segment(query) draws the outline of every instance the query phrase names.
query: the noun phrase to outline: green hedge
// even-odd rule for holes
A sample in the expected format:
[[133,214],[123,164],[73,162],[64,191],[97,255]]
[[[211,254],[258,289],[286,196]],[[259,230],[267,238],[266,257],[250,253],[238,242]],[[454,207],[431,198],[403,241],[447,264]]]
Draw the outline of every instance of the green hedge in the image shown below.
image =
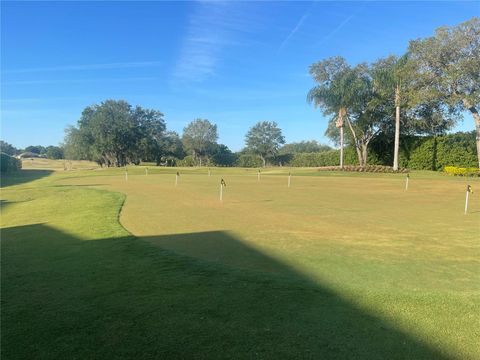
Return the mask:
[[[292,159],[285,165],[296,167],[312,167],[335,166],[340,166],[340,150],[329,150],[329,151],[310,153],[297,153],[292,155]],[[356,152],[352,147],[349,147],[344,150],[344,165],[358,165],[358,160]],[[378,156],[372,152],[368,154],[368,159],[367,163],[372,165],[379,164]]]
[[21,160],[8,155],[4,153],[0,153],[0,171],[5,173],[7,172],[11,172],[20,170],[22,166]]
[[258,156],[254,155],[247,154],[243,154],[238,157],[237,164],[238,167],[244,167],[255,168],[262,167],[263,165],[262,161]]
[[443,170],[445,167],[450,166],[469,168],[477,167],[478,162],[476,153],[475,132],[463,133],[458,133],[435,137],[418,138],[410,141],[410,146],[411,150],[409,152],[403,151],[400,157],[400,165],[405,166],[411,169],[422,170]]

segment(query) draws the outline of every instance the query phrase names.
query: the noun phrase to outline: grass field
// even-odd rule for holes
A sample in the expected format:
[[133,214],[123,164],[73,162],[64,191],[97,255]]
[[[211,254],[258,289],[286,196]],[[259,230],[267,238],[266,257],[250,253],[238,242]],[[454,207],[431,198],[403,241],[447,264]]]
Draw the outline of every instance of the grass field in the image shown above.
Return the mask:
[[[2,178],[1,208],[2,244],[2,359],[146,359],[151,358],[242,359],[480,359],[479,337],[480,323],[480,181],[468,179],[474,190],[467,216],[463,212],[467,180],[428,172],[411,174],[408,192],[404,190],[405,175],[326,173],[310,169],[265,169],[258,182],[256,169],[212,169],[209,177],[206,169],[149,168],[148,177],[142,167],[129,168],[127,182],[123,169],[93,169],[66,171],[58,163],[37,165],[35,161],[19,174]],[[227,182],[223,202],[219,201],[220,178]],[[287,188],[287,172],[292,171],[291,188]],[[176,171],[181,171],[178,185],[174,187]]]

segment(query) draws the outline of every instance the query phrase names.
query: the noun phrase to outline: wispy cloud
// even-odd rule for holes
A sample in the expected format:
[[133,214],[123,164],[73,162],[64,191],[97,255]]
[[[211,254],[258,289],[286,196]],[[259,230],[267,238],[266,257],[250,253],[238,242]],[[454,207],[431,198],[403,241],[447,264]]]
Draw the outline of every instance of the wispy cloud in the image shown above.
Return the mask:
[[278,49],[279,53],[284,47],[297,32],[302,26],[304,22],[308,17],[309,16],[312,9],[315,4],[315,1],[314,1],[300,19],[295,26],[283,41]]
[[342,21],[331,31],[325,36],[323,38],[317,45],[320,45],[328,41],[346,25],[365,7],[367,1],[363,1],[360,7]]
[[6,74],[31,73],[42,72],[73,71],[92,70],[109,69],[130,68],[153,67],[161,65],[161,61],[144,61],[140,62],[125,62],[107,63],[93,64],[71,65],[61,65],[57,66],[45,67],[28,68],[18,69],[4,70],[3,73]]
[[336,27],[323,38],[318,44],[319,45],[324,43],[331,39],[334,35],[338,32],[355,17],[356,13],[352,14],[345,19]]
[[248,31],[253,25],[252,19],[247,16],[242,9],[243,4],[234,2],[208,1],[201,1],[194,3],[195,8],[190,17],[187,31],[179,57],[175,67],[174,74],[175,81],[192,82],[197,82],[203,80],[214,73],[216,68],[221,60],[223,53],[228,46],[238,45],[242,43],[239,39],[239,33]]
[[12,81],[8,81],[2,82],[2,85],[24,85],[47,84],[78,83],[103,82],[111,82],[115,83],[120,82],[126,82],[147,81],[158,80],[158,77],[126,77],[124,78],[96,78],[74,79],[58,79],[54,80],[50,79],[40,80],[32,80]]

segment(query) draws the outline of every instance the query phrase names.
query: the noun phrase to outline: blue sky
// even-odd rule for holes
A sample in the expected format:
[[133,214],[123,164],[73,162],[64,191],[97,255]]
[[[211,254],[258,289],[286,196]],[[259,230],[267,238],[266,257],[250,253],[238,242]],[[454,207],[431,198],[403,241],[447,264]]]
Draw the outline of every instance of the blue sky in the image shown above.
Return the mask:
[[[236,151],[243,147],[245,134],[252,125],[261,120],[277,121],[288,142],[312,139],[328,143],[324,135],[326,122],[319,111],[306,103],[306,93],[314,84],[308,75],[308,65],[329,56],[342,55],[352,64],[404,52],[409,40],[432,35],[435,28],[444,25],[454,25],[480,14],[480,3],[472,1],[438,2],[323,2],[211,2],[207,1],[183,2],[1,2],[1,138],[18,147],[57,144],[63,140],[64,130],[68,125],[75,125],[84,107],[108,99],[124,99],[133,105],[156,109],[164,112],[168,129],[181,133],[186,124],[196,118],[206,118],[218,125],[220,141]],[[468,114],[455,130],[474,130],[473,121]]]

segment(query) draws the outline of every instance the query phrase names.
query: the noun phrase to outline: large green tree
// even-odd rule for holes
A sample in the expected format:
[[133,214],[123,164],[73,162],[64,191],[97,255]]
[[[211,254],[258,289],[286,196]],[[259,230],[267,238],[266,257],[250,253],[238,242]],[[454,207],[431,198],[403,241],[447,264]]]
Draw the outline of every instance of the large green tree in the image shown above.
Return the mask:
[[17,149],[12,145],[2,140],[0,140],[0,152],[2,152],[10,156],[17,155],[20,151]]
[[165,129],[165,124],[162,113],[154,110],[143,109],[139,107],[134,108],[125,101],[107,100],[100,104],[87,107],[82,113],[77,126],[67,129],[65,141],[65,153],[69,158],[80,159],[89,159],[97,162],[103,166],[124,166],[129,163],[138,164],[141,160],[152,159],[158,159],[161,155],[162,135]]
[[286,142],[281,131],[276,122],[262,121],[250,128],[246,135],[245,140],[247,151],[248,151],[259,156],[262,162],[264,168],[266,165],[266,160],[273,157],[277,154],[280,146]]
[[218,138],[217,125],[212,123],[206,119],[196,119],[186,126],[183,131],[182,141],[184,145],[185,150],[191,153],[195,161],[199,163],[202,167],[202,158],[207,158],[214,153]]
[[480,36],[480,19],[475,17],[470,20],[453,27],[441,27],[437,29],[434,36],[423,39],[411,41],[409,47],[410,58],[415,65],[417,74],[416,79],[417,94],[419,102],[434,100],[442,103],[452,111],[460,112],[467,111],[473,116],[476,129],[476,141],[478,161],[480,166]]
[[[329,123],[325,134],[336,141],[340,139],[341,147],[343,149],[343,128],[345,124],[349,131],[347,142],[351,143],[355,148],[360,166],[367,165],[368,146],[372,139],[384,128],[386,123],[392,118],[388,103],[381,101],[376,89],[374,74],[370,65],[362,63],[352,68],[342,57],[332,57],[316,63],[310,66],[310,73],[318,85],[311,89],[307,96],[307,101],[322,109],[324,115],[329,118]],[[342,156],[340,161],[342,165]]]

